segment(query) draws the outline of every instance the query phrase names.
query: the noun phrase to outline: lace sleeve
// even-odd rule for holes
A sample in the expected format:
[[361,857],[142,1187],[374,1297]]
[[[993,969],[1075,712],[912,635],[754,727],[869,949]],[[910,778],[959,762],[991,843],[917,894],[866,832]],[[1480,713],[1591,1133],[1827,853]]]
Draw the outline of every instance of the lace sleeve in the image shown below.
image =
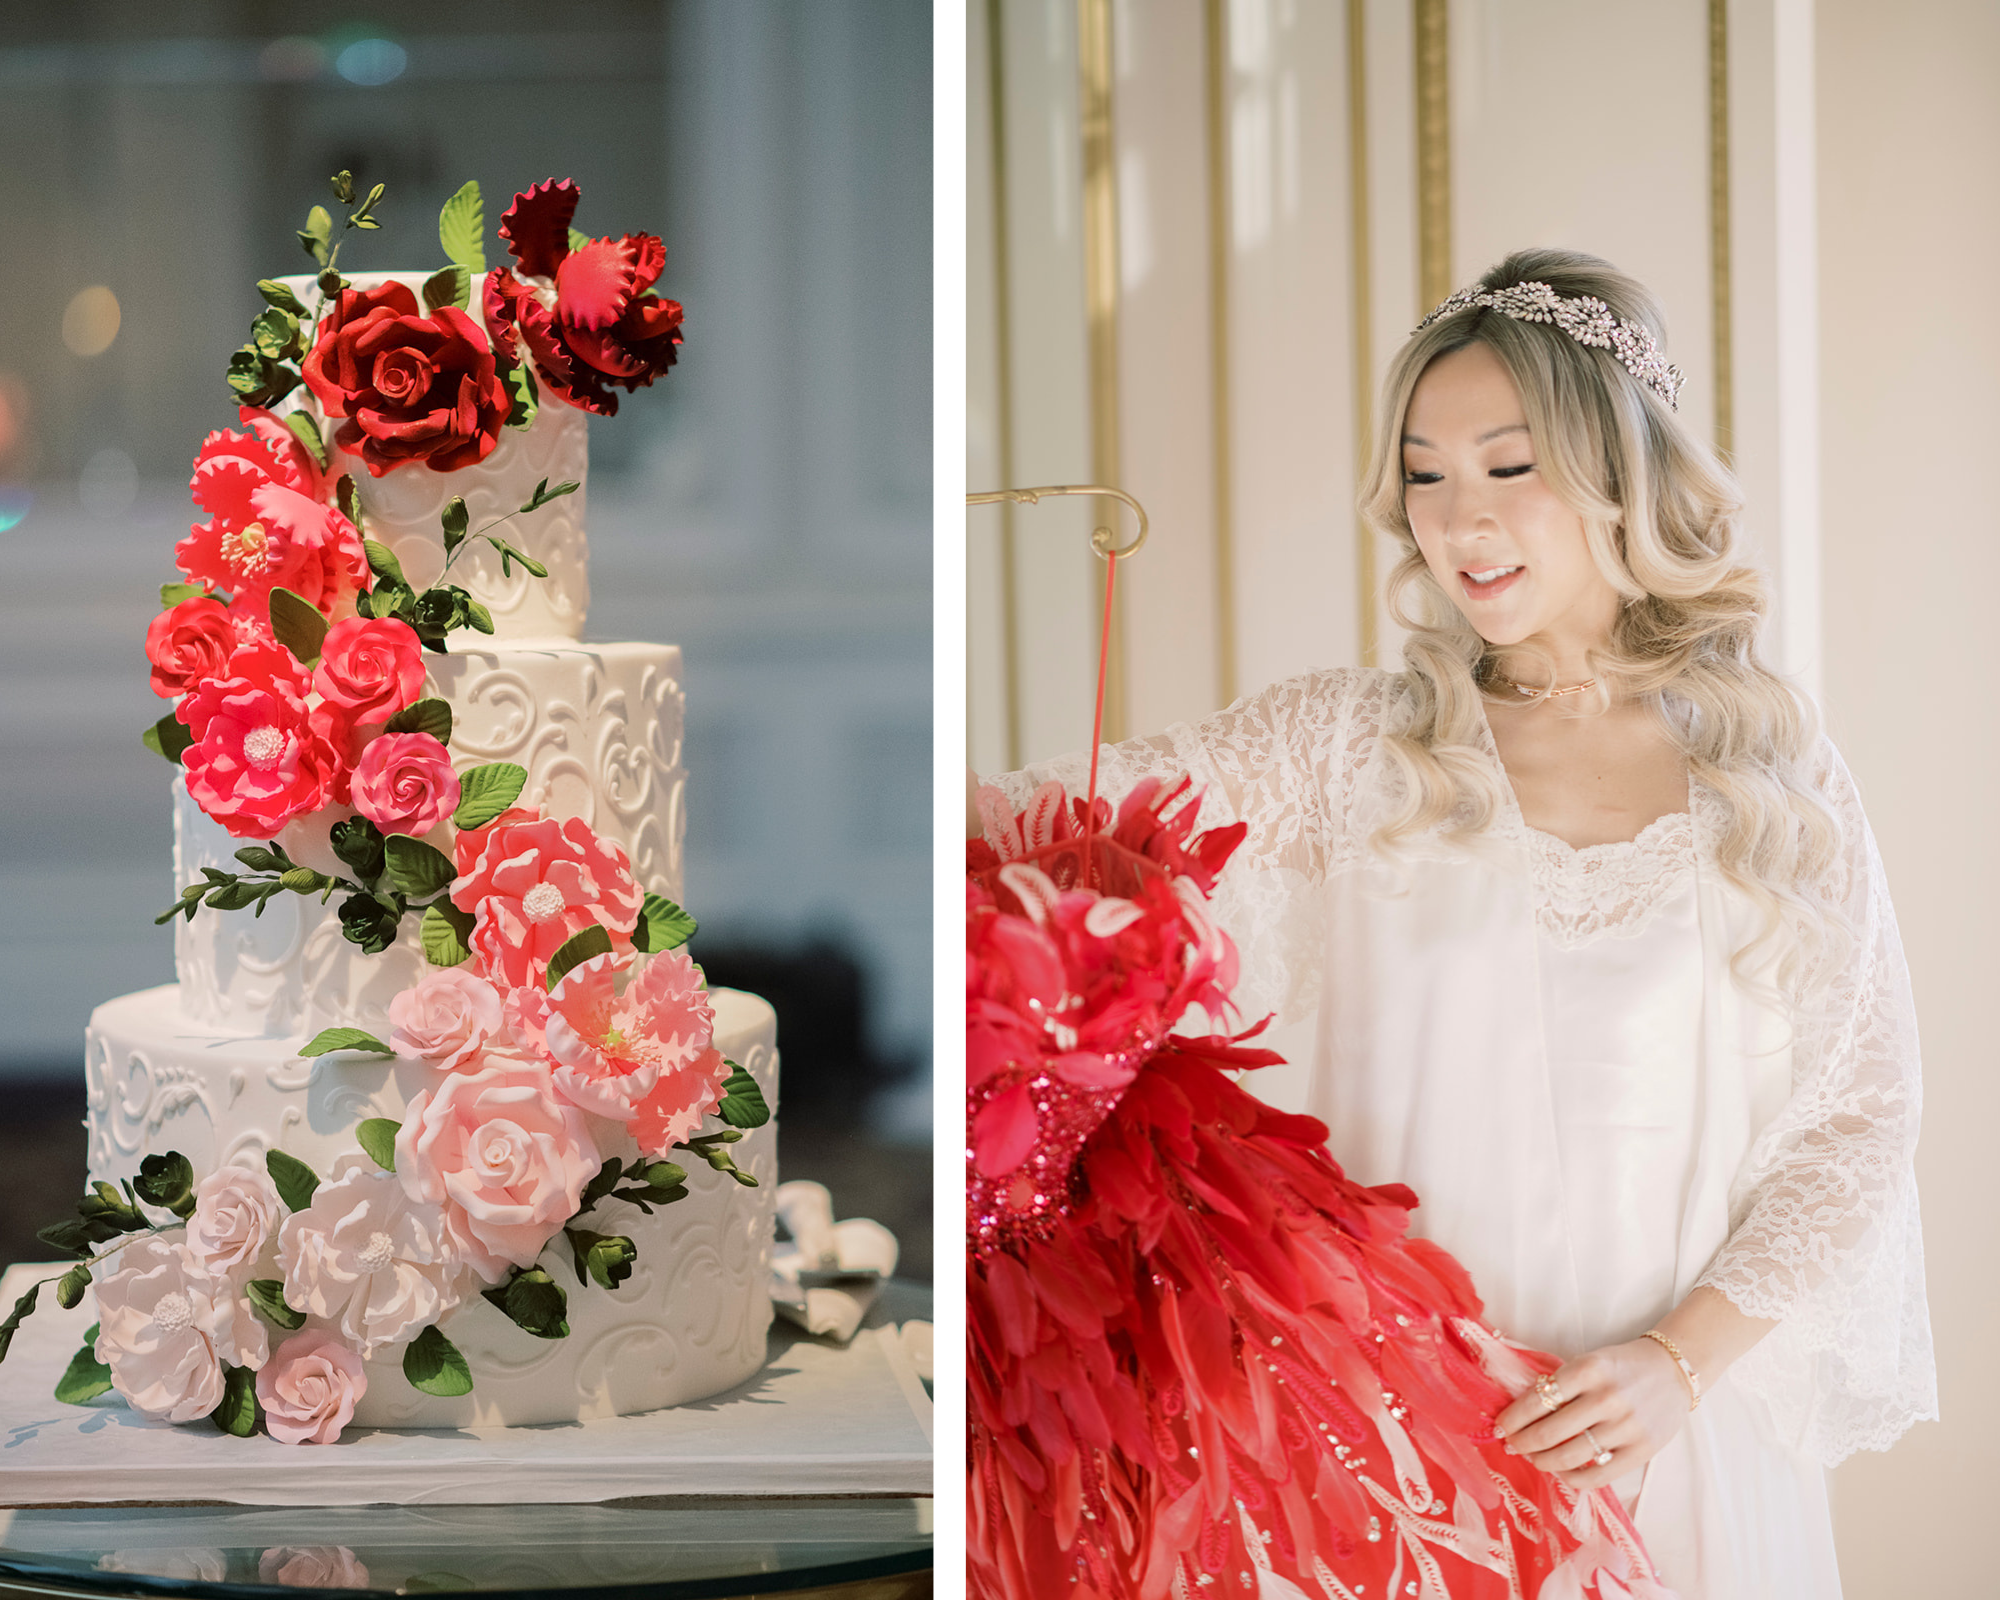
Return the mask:
[[1847,848],[1824,891],[1844,910],[1854,935],[1842,969],[1796,1025],[1791,1098],[1756,1140],[1732,1195],[1732,1236],[1701,1278],[1747,1314],[1780,1324],[1734,1366],[1731,1379],[1768,1399],[1783,1435],[1830,1466],[1859,1448],[1884,1449],[1914,1422],[1938,1417],[1913,1158],[1920,1114],[1919,1048],[1909,978],[1879,856],[1851,776],[1829,743],[1824,749],[1824,790],[1841,818]]
[[[1198,722],[1174,725],[1162,734],[1099,748],[1098,793],[1115,800],[1145,775],[1190,776],[1202,796],[1199,824],[1204,828],[1244,821],[1248,834],[1222,874],[1211,901],[1212,914],[1238,945],[1242,969],[1235,1002],[1241,1018],[1251,1021],[1275,1011],[1283,1022],[1307,1016],[1317,1003],[1324,945],[1318,894],[1339,831],[1344,825],[1361,721],[1379,704],[1381,672],[1337,669],[1286,680]],[[1068,793],[1083,794],[1088,787],[1089,754],[1085,751],[989,780],[1018,808],[1044,782],[1059,781]]]

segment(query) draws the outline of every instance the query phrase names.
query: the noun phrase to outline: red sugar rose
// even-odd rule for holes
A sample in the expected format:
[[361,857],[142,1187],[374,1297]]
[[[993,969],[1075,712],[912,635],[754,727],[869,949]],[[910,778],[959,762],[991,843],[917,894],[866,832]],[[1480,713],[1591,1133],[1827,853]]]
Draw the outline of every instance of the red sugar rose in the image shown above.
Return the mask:
[[674,365],[681,338],[682,306],[648,293],[664,267],[664,248],[659,237],[643,234],[593,240],[572,250],[567,231],[581,194],[574,182],[550,180],[517,197],[498,227],[520,269],[520,278],[503,266],[486,275],[483,296],[485,319],[496,348],[510,359],[519,359],[517,339],[525,341],[543,385],[570,404],[600,415],[615,415],[619,403],[611,384],[631,392],[650,384]]
[[335,439],[342,449],[360,455],[373,477],[406,463],[419,460],[440,473],[477,463],[493,450],[511,401],[497,374],[493,352],[475,320],[449,305],[425,318],[411,289],[392,280],[367,290],[345,289],[319,326],[315,343],[302,364],[304,379],[328,415],[346,418]]
[[176,709],[175,716],[187,726],[195,741],[181,757],[188,791],[205,813],[238,838],[270,840],[289,822],[326,804],[340,768],[334,749],[313,725],[304,673],[290,653],[279,646],[255,644],[239,648],[230,658],[223,676],[198,686]]
[[326,633],[311,684],[329,707],[337,707],[349,723],[381,722],[421,697],[425,675],[420,641],[411,626],[393,618],[369,619],[354,617],[335,623]]
[[329,616],[351,606],[353,596],[371,584],[360,535],[340,511],[320,502],[323,484],[315,464],[289,429],[268,413],[245,407],[240,414],[248,432],[219,431],[208,435],[196,457],[189,489],[198,505],[211,514],[208,522],[196,524],[176,547],[177,564],[191,583],[232,593],[238,603],[262,611],[272,587],[290,588]]
[[209,596],[191,597],[158,614],[148,626],[145,649],[152,666],[151,685],[157,695],[173,699],[223,672],[238,640],[228,608]]

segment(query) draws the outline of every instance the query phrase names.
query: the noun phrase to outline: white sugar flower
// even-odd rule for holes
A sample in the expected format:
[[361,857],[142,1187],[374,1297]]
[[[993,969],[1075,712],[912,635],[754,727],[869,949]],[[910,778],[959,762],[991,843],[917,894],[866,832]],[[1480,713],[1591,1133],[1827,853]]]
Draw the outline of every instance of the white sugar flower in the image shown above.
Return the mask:
[[205,1416],[219,1403],[223,1390],[222,1363],[257,1368],[268,1358],[268,1334],[249,1303],[228,1280],[203,1273],[185,1244],[156,1235],[139,1238],[121,1252],[122,1269],[98,1281],[99,1332],[95,1356],[110,1368],[114,1387],[141,1416],[184,1423]]
[[240,1288],[250,1277],[285,1212],[273,1182],[264,1168],[233,1164],[218,1168],[194,1187],[195,1208],[187,1223],[186,1246],[200,1268],[213,1277],[227,1277]]
[[330,1178],[316,1188],[310,1206],[288,1217],[280,1230],[278,1256],[286,1300],[292,1307],[337,1325],[346,1343],[366,1360],[382,1347],[407,1340],[457,1306],[466,1285],[466,1270],[449,1235],[441,1206],[412,1199],[396,1176],[356,1153],[337,1158]]

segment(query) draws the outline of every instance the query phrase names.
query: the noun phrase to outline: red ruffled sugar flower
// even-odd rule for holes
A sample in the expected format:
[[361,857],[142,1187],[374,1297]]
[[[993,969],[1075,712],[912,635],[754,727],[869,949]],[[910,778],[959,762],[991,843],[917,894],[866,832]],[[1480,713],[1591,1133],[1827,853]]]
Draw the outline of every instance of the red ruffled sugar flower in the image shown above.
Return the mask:
[[712,1045],[713,1017],[700,970],[682,949],[654,954],[618,993],[617,980],[633,966],[632,954],[613,953],[590,958],[567,973],[549,993],[534,985],[515,989],[508,998],[508,1016],[514,1032],[549,1064],[557,1094],[583,1111],[629,1123],[644,1104],[655,1140],[673,1130],[656,1148],[662,1152],[693,1128],[719,1100],[726,1071]]
[[460,833],[454,843],[458,874],[450,895],[455,906],[476,916],[470,943],[489,977],[512,988],[541,983],[554,952],[572,935],[593,924],[602,926],[617,940],[628,940],[643,906],[644,894],[632,877],[627,855],[616,843],[600,838],[580,819],[557,820],[515,807],[481,828]]
[[575,182],[550,180],[518,195],[498,227],[520,272],[495,267],[485,278],[483,299],[486,322],[496,347],[510,359],[520,359],[516,333],[533,359],[543,386],[570,404],[599,415],[615,415],[619,401],[612,385],[632,392],[651,383],[674,365],[683,317],[681,304],[650,293],[664,266],[665,252],[660,238],[642,233],[595,239],[573,250],[567,232],[581,194]]
[[301,366],[304,379],[329,416],[346,419],[335,436],[340,449],[358,454],[376,478],[407,462],[420,461],[439,473],[475,464],[492,452],[510,409],[510,398],[498,375],[491,346],[475,320],[450,305],[424,317],[410,288],[392,280],[366,290],[345,289],[320,324],[314,344]]
[[188,792],[203,811],[237,838],[270,840],[293,819],[326,805],[340,770],[338,755],[314,723],[304,673],[289,652],[275,645],[248,645],[235,651],[221,676],[198,687],[177,706],[175,716],[187,727],[195,742],[181,756]]
[[350,608],[354,596],[372,583],[360,535],[342,512],[322,502],[323,485],[316,465],[290,430],[268,413],[244,407],[245,432],[211,432],[197,455],[189,488],[196,503],[211,515],[175,547],[177,564],[190,583],[231,593],[239,605],[262,611],[274,586],[291,589],[330,617]]
[[151,667],[151,684],[154,694],[173,699],[221,674],[238,642],[228,607],[210,596],[189,597],[155,616],[148,626],[145,647]]

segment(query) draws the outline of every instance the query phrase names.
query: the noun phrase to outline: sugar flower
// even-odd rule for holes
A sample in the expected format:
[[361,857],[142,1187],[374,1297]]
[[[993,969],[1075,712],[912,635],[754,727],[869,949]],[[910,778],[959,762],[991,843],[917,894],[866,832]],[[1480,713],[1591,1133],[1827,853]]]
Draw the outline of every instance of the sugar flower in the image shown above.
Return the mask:
[[206,595],[188,598],[156,615],[148,625],[145,647],[152,668],[150,679],[154,694],[173,699],[222,674],[238,640],[229,609],[219,601]]
[[308,1206],[286,1218],[279,1235],[278,1259],[287,1304],[338,1328],[344,1343],[366,1360],[382,1347],[406,1342],[458,1304],[465,1275],[438,1204],[414,1200],[398,1178],[358,1153],[338,1157],[329,1178],[317,1187]]
[[258,1371],[255,1386],[269,1435],[286,1444],[333,1444],[351,1420],[355,1406],[367,1388],[362,1360],[325,1329],[308,1326],[285,1340]]
[[152,1234],[124,1247],[120,1270],[99,1279],[96,1288],[100,1330],[94,1347],[96,1358],[110,1368],[113,1386],[142,1417],[173,1422],[191,1421],[211,1413],[223,1395],[223,1364],[258,1367],[267,1359],[268,1337],[247,1298],[240,1297],[228,1281],[202,1273],[185,1244]]
[[546,1069],[534,1063],[493,1056],[478,1072],[454,1072],[410,1101],[395,1146],[396,1171],[411,1199],[441,1206],[467,1261],[489,1282],[498,1282],[509,1265],[528,1267],[576,1210],[585,1186],[602,1162],[582,1113],[554,1095]]
[[351,802],[359,813],[375,823],[385,834],[421,835],[438,825],[457,808],[462,790],[445,746],[429,733],[386,733],[366,743],[350,779]]
[[233,652],[223,677],[204,684],[180,703],[175,713],[196,741],[181,757],[189,793],[205,813],[238,838],[270,840],[291,820],[326,804],[340,773],[338,755],[313,720],[303,675],[291,654],[277,645],[246,645]]
[[228,1277],[239,1288],[247,1280],[286,1213],[268,1172],[260,1166],[233,1164],[218,1167],[194,1187],[195,1208],[187,1223],[186,1240],[188,1251],[201,1270],[216,1278]]
[[458,875],[450,894],[455,906],[476,916],[471,945],[491,976],[512,988],[540,982],[552,954],[574,934],[596,923],[618,938],[628,938],[637,921],[645,896],[631,875],[628,858],[618,845],[595,834],[580,818],[559,821],[516,807],[480,829],[460,833],[455,842]]
[[258,1558],[258,1578],[261,1583],[316,1589],[366,1589],[372,1585],[369,1570],[347,1546],[278,1546],[266,1548]]
[[399,1055],[423,1058],[442,1071],[477,1070],[483,1045],[503,1031],[503,998],[491,983],[462,967],[429,967],[415,986],[401,992],[390,1002],[391,1044]]

